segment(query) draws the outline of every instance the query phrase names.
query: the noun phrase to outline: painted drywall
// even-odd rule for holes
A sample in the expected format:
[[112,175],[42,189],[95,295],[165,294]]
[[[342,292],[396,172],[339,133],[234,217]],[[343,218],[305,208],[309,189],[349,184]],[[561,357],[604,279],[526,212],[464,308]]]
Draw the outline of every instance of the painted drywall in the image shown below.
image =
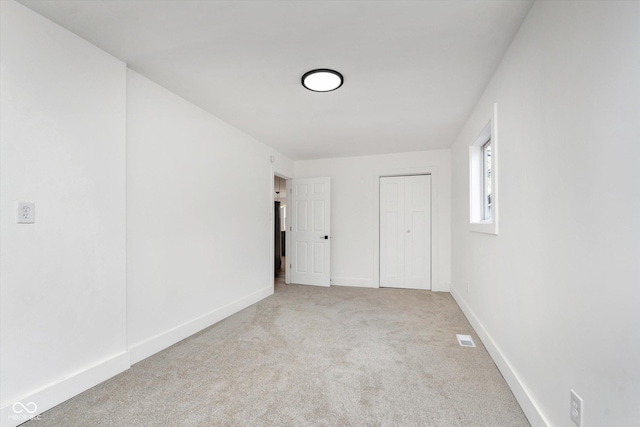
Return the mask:
[[331,285],[379,287],[379,176],[432,173],[432,291],[448,291],[450,282],[450,150],[435,150],[418,152],[305,161],[295,161],[295,178],[328,176],[331,180]]
[[[13,1],[2,1],[0,6],[1,94],[0,136],[1,220],[0,269],[1,297],[1,387],[2,425],[15,425],[25,421],[10,408],[15,401],[32,402],[40,412],[128,367],[126,352],[126,263],[125,248],[126,212],[125,149],[126,65],[92,45]],[[35,202],[36,224],[20,225],[15,222],[16,201]]]
[[292,176],[292,162],[268,147],[133,71],[129,70],[127,76],[127,287],[128,343],[134,363],[273,293],[273,173]]
[[[536,2],[452,149],[452,293],[465,310],[505,374],[533,425],[573,426],[569,416],[571,387],[584,399],[584,427],[637,425],[640,416],[640,232],[639,166],[640,162],[640,2],[549,2]],[[469,232],[468,147],[486,123],[494,102],[498,104],[498,120],[500,215],[499,236]]]

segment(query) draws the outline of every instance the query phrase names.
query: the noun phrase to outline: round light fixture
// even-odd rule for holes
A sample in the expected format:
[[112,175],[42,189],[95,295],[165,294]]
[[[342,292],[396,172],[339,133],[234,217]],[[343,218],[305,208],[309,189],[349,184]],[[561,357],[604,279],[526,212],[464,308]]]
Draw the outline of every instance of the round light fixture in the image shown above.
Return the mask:
[[301,80],[302,84],[306,89],[317,92],[328,92],[339,88],[343,84],[344,80],[343,76],[339,72],[328,69],[316,69],[308,72],[303,75]]

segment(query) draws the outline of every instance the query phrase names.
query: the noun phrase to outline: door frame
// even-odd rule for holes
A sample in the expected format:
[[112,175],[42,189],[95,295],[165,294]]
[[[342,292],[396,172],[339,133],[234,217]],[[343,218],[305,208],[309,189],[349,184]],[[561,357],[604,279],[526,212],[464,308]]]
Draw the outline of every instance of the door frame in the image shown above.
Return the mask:
[[[275,255],[274,251],[275,239],[274,231],[275,227],[274,208],[275,183],[274,182],[276,176],[286,180],[287,201],[291,177],[290,179],[286,174],[276,171],[272,163],[270,170],[270,181],[269,190],[270,188],[269,199],[270,203],[269,207],[270,247],[269,251],[270,257],[269,256],[270,267],[270,281],[272,290],[275,290],[275,268],[274,263]],[[287,265],[285,265],[285,283],[290,284],[289,277],[290,271]],[[285,243],[287,251],[289,247],[289,240],[290,236],[287,231]]]
[[431,291],[438,290],[439,264],[439,255],[437,250],[439,239],[439,230],[440,219],[438,215],[439,210],[438,201],[438,193],[439,183],[438,168],[435,166],[424,166],[426,167],[395,169],[385,169],[375,171],[372,178],[373,184],[374,206],[374,219],[373,252],[373,258],[374,262],[373,271],[374,287],[380,288],[380,182],[380,178],[385,177],[423,175],[431,175],[431,231],[430,254],[431,273],[430,284]]

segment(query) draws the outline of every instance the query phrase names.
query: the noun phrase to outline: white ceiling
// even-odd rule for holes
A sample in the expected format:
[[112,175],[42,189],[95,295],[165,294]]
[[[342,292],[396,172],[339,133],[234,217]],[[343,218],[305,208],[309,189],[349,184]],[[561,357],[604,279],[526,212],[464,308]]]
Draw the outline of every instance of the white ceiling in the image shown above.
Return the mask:
[[[532,4],[531,0],[314,1],[68,0],[20,0],[23,4],[84,38],[125,62],[133,69],[295,160],[426,150],[450,147],[498,64]],[[306,90],[300,84],[301,75],[314,68],[333,68],[345,75],[345,83],[338,91],[317,94]]]

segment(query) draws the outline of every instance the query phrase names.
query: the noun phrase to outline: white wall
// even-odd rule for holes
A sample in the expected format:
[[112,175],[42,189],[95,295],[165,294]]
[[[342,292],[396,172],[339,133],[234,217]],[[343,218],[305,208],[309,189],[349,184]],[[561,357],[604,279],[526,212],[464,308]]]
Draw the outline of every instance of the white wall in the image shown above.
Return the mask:
[[379,176],[432,173],[432,290],[448,292],[450,281],[450,150],[434,150],[421,152],[316,160],[295,162],[295,178],[327,176],[331,178],[331,271],[332,285],[379,287]]
[[[455,144],[452,153],[453,266],[452,292],[484,339],[534,425],[573,426],[569,416],[569,391],[572,387],[584,400],[584,427],[637,425],[640,418],[640,182],[640,2],[554,2],[536,1],[507,54]],[[469,232],[468,147],[481,130],[494,102],[498,103],[498,130],[500,183],[500,230],[498,236]]]
[[[128,368],[132,364],[241,309],[273,292],[273,173],[293,176],[293,162],[266,146],[139,75],[126,69],[126,65],[67,31],[13,1],[1,1],[2,112],[1,117],[0,279],[1,287],[1,425],[12,426],[25,421],[11,409],[14,402],[35,403],[38,414]],[[36,202],[36,224],[15,225],[15,201]]]
[[[125,254],[126,201],[125,176],[125,94],[126,72],[125,64],[15,2],[2,1],[0,30],[1,74],[2,81],[0,127],[1,189],[0,204],[1,244],[0,248],[1,330],[1,385],[2,425],[15,425],[25,420],[9,418],[13,401],[34,402],[40,412],[129,367],[126,353]],[[15,224],[15,201],[30,201],[36,203],[36,223],[31,225]]]
[[[138,74],[129,70],[127,83],[127,262],[128,342],[133,363],[273,293],[273,171],[291,177],[293,163],[268,147]],[[270,156],[277,158],[272,166]]]

